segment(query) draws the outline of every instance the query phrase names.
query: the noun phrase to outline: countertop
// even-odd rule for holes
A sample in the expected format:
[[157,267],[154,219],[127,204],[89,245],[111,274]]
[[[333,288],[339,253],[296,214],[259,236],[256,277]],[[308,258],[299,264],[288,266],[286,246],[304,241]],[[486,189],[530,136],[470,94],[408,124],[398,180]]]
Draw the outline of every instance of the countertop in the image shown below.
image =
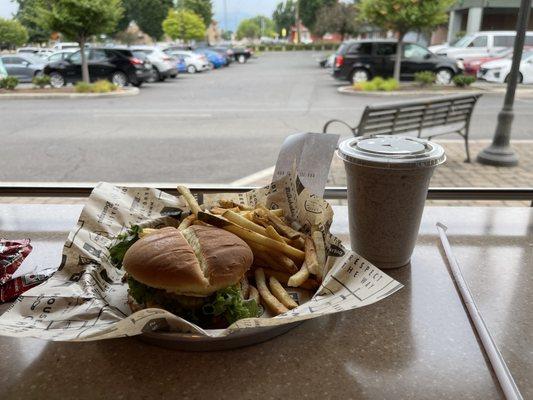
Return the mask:
[[[533,368],[533,279],[533,210],[528,208],[494,208],[426,207],[419,238],[410,266],[386,272],[405,285],[404,289],[377,303],[363,308],[305,322],[284,335],[264,343],[231,351],[204,353],[188,353],[156,347],[132,338],[83,343],[46,342],[41,340],[0,337],[0,399],[12,399],[179,398],[183,399],[318,398],[397,399],[485,399],[502,398],[502,393],[478,342],[446,267],[435,224],[438,220],[447,225],[450,242],[480,309],[524,397],[533,398],[533,383],[530,375]],[[0,236],[12,238],[30,237],[34,246],[32,256],[46,264],[58,264],[63,243],[81,211],[81,206],[25,205],[0,205]],[[348,241],[347,209],[335,206],[334,233]]]

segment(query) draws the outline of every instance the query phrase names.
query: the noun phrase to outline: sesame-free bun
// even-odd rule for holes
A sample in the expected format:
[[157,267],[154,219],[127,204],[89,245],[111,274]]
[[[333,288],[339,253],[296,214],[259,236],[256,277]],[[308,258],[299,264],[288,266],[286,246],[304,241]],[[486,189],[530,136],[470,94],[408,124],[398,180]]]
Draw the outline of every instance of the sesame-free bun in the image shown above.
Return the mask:
[[136,280],[153,288],[165,290],[182,295],[203,297],[239,282],[253,262],[253,254],[248,245],[236,235],[216,227],[193,225],[183,231],[169,227],[161,229],[140,239],[127,250],[123,261],[123,265],[128,274]]

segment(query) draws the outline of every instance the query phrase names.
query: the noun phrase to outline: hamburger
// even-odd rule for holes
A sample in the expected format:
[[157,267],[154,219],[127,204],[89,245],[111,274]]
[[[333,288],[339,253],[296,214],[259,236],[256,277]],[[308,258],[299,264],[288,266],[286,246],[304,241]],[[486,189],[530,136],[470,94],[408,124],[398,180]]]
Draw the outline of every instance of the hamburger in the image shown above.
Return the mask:
[[241,318],[258,317],[259,308],[254,300],[244,300],[240,283],[253,263],[253,254],[250,248],[242,239],[227,231],[211,226],[193,225],[181,231],[171,226],[155,230],[130,244],[123,256],[122,264],[126,272],[126,280],[129,286],[128,302],[132,311],[154,307],[164,309],[204,328],[212,329],[225,328]]

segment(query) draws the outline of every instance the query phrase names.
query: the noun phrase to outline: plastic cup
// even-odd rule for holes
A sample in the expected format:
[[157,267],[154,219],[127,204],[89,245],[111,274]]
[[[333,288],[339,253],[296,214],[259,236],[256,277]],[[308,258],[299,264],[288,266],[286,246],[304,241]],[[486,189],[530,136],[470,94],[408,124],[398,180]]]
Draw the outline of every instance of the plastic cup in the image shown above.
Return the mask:
[[383,269],[400,267],[409,263],[417,238],[430,180],[435,168],[446,160],[443,148],[435,143],[414,137],[384,135],[373,137],[358,137],[345,140],[339,146],[338,155],[344,162],[347,178],[349,222],[351,246],[353,250],[378,267]]

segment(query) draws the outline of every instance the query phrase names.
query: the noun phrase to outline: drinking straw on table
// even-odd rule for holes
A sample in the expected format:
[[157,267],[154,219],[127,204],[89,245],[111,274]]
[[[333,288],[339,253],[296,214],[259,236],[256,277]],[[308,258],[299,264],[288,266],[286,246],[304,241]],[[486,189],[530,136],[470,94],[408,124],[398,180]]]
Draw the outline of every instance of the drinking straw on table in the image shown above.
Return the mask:
[[474,300],[471,292],[463,276],[462,272],[456,259],[452,252],[451,247],[446,234],[447,227],[440,222],[436,224],[438,229],[441,242],[449,264],[452,276],[457,286],[462,301],[465,306],[472,321],[497,378],[507,400],[524,400],[495,342],[492,337]]

